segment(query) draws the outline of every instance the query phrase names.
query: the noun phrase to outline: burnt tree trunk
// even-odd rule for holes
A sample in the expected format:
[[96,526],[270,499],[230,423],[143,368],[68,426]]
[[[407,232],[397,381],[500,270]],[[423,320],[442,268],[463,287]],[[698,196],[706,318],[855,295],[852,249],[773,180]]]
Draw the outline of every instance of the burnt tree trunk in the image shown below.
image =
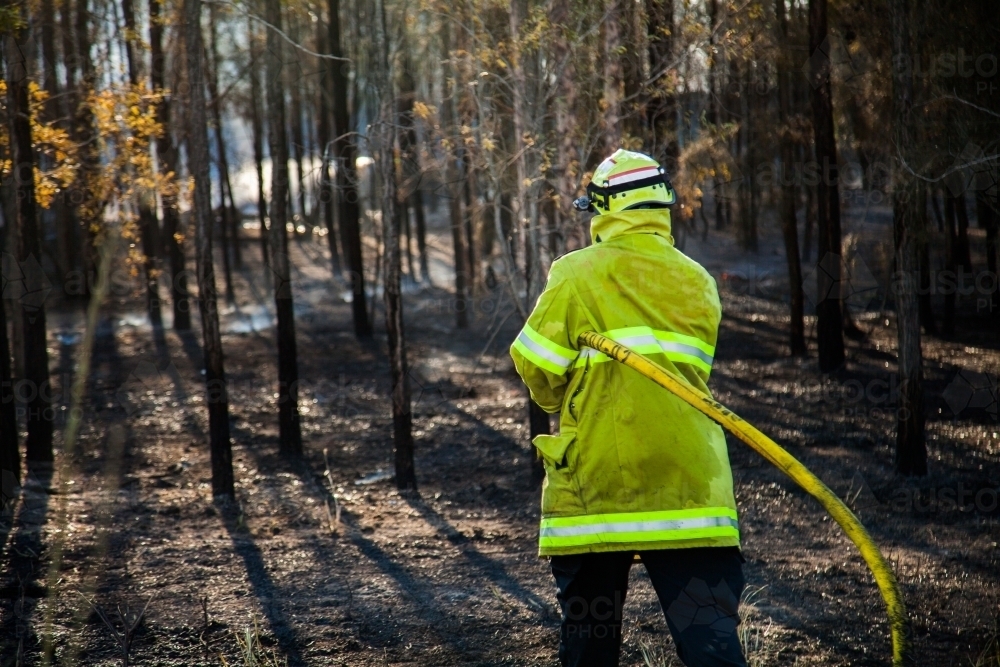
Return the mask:
[[937,335],[937,327],[934,315],[931,295],[930,272],[930,250],[928,241],[925,237],[921,241],[919,249],[919,269],[920,273],[919,308],[921,324],[928,335]]
[[[290,117],[291,139],[296,167],[297,191],[300,218],[299,223],[295,226],[297,235],[299,224],[306,225],[308,220],[306,206],[306,199],[304,171],[304,152],[305,142],[303,130],[302,89],[303,72],[301,61],[300,52],[295,48],[293,58],[293,64],[287,69],[292,79],[286,82],[290,92]],[[300,43],[299,25],[293,14],[289,17],[290,29],[290,35],[296,43]],[[294,214],[290,216],[294,221]]]
[[[918,300],[914,282],[919,268],[917,255],[918,243],[922,230],[918,229],[920,216],[914,205],[919,201],[916,180],[897,160],[893,174],[893,222],[897,276],[895,294],[897,315],[899,394],[895,464],[897,472],[906,475],[925,475],[927,471],[921,340]],[[893,102],[895,143],[900,157],[906,160],[915,150],[913,110],[913,83],[910,71],[895,69],[893,80]],[[893,62],[911,62],[910,25],[908,0],[890,0],[890,13]]]
[[779,116],[781,124],[780,155],[782,168],[780,180],[780,197],[779,212],[786,253],[790,294],[790,319],[789,340],[791,356],[806,355],[804,319],[804,304],[801,263],[798,239],[796,212],[796,189],[794,175],[794,140],[789,126],[791,103],[791,85],[789,68],[791,64],[788,27],[784,0],[776,0],[775,6],[780,32],[779,39],[782,46],[780,56],[781,60],[778,73]]
[[[272,164],[270,247],[277,321],[280,450],[284,455],[299,456],[303,453],[300,420],[298,409],[298,378],[296,338],[287,232],[289,176],[288,171],[288,152],[282,71],[284,47],[283,39],[274,29],[267,30],[267,53],[266,68],[268,116],[270,123],[268,134]],[[266,20],[280,31],[282,23],[280,0],[266,0]]]
[[[47,120],[54,121],[61,127],[66,127],[64,98],[60,91],[60,86],[57,72],[56,29],[58,18],[53,0],[42,0],[41,4],[40,29],[42,45],[44,88],[49,95],[46,105]],[[56,237],[56,264],[63,275],[74,269],[76,264],[75,221],[72,209],[65,192],[61,192],[53,199],[52,206],[55,215]],[[64,54],[64,60],[68,79],[73,80],[72,66]]]
[[[370,337],[372,333],[371,323],[368,317],[364,280],[356,163],[356,139],[351,134],[351,120],[348,107],[348,88],[347,63],[339,60],[339,65],[334,67],[332,81],[334,96],[333,116],[334,120],[334,152],[340,232],[342,236],[342,245],[350,274],[352,297],[352,311],[355,333],[358,338]],[[343,58],[339,12],[340,0],[328,0],[330,51],[331,56]]]
[[[331,101],[332,69],[340,66],[340,62],[329,59],[321,59],[320,64],[319,116],[317,120],[317,130],[318,142],[321,153],[320,192],[318,205],[322,208],[323,222],[327,231],[328,244],[331,256],[331,265],[333,276],[338,279],[342,273],[340,254],[338,250],[333,197],[333,185],[330,172],[332,151],[331,140]],[[320,53],[327,51],[328,33],[329,27],[318,21],[316,35],[317,47]]]
[[[225,148],[222,117],[223,102],[219,95],[218,79],[219,75],[219,62],[216,25],[216,4],[210,6],[210,54],[211,66],[209,82],[209,93],[212,99],[212,107],[218,157],[221,205],[223,213],[223,223],[226,227],[228,237],[231,243],[231,259],[236,270],[242,269],[242,255],[240,246],[238,210],[233,196],[228,159]],[[226,202],[227,194],[229,201],[228,209]]]
[[194,178],[194,210],[197,277],[204,344],[204,357],[211,454],[213,495],[234,498],[234,488],[227,389],[220,329],[212,250],[213,215],[211,197],[210,163],[205,95],[204,48],[201,30],[201,0],[184,0],[185,42],[187,77],[189,85],[187,148],[190,172]]
[[607,4],[606,19],[601,25],[603,36],[604,55],[603,62],[603,135],[604,155],[610,155],[622,146],[622,111],[621,104],[624,73],[622,61],[619,50],[622,45],[621,20],[623,13],[622,0],[610,0]]
[[[173,326],[176,331],[187,331],[191,329],[191,304],[188,288],[183,236],[180,232],[181,222],[175,194],[163,193],[161,199],[163,214],[163,233],[165,250],[170,266],[171,283],[170,288],[173,311]],[[156,139],[157,155],[161,173],[178,173],[178,152],[172,136],[172,96],[164,96],[156,109],[157,117],[163,128],[162,134]],[[163,48],[163,25],[161,19],[161,1],[149,0],[151,68],[150,73],[152,89],[162,91],[165,87],[165,76],[166,60]]]
[[[139,193],[139,227],[143,256],[143,269],[145,274],[147,314],[153,327],[157,329],[162,328],[162,319],[159,288],[157,260],[159,241],[159,229],[154,207],[155,202],[151,202],[154,193]],[[129,79],[130,84],[134,87],[140,86],[140,56],[136,51],[134,40],[138,34],[135,19],[133,0],[122,0],[121,5],[126,28],[125,41]]]
[[810,73],[812,92],[813,121],[816,159],[821,173],[817,187],[817,218],[819,239],[817,281],[817,334],[819,353],[819,367],[822,372],[830,372],[842,366],[845,356],[843,334],[842,297],[840,287],[842,261],[837,157],[832,108],[831,59],[820,49],[829,47],[823,43],[827,40],[827,0],[809,0],[809,31]]
[[[667,170],[672,174],[676,173],[679,150],[677,139],[677,113],[676,96],[661,89],[655,93],[653,98],[647,101],[645,111],[646,123],[653,137],[652,145],[657,148],[657,157],[661,157]],[[674,0],[646,0],[648,54],[651,73],[667,77],[666,67],[672,62],[674,48]],[[713,117],[710,122],[716,122]],[[662,149],[662,156],[658,155]]]
[[977,215],[978,225],[986,231],[986,253],[987,269],[992,278],[992,288],[987,294],[981,295],[990,314],[995,316],[1000,313],[1000,306],[997,302],[997,295],[1000,290],[998,283],[998,232],[1000,232],[1000,217],[997,212],[990,204],[985,193],[981,190],[976,193]]
[[[455,302],[456,328],[461,329],[468,328],[468,318],[466,296],[466,282],[467,270],[465,266],[467,257],[464,246],[463,223],[463,196],[461,186],[461,179],[456,158],[454,146],[445,157],[446,162],[445,177],[448,188],[449,206],[449,215],[455,267]],[[448,77],[447,90],[441,105],[442,127],[453,128],[454,113],[452,97],[455,93],[452,86],[453,77]],[[450,26],[446,19],[442,29],[443,54],[446,59],[450,59]]]
[[[958,237],[956,226],[956,213],[955,198],[946,195],[944,209],[946,237],[945,258],[945,272],[951,281],[955,281],[961,264]],[[953,284],[944,292],[945,305],[944,312],[943,331],[945,335],[950,336],[956,331],[954,322],[958,293],[957,284]],[[922,301],[925,295],[920,294]],[[928,278],[928,288],[930,287]]]
[[[403,71],[400,78],[399,119],[401,130],[399,138],[401,158],[403,164],[407,203],[414,213],[415,231],[420,267],[421,281],[429,282],[429,264],[426,243],[426,221],[423,208],[423,198],[420,186],[421,172],[414,115],[413,111],[416,92],[409,59],[403,58]],[[407,230],[411,229],[407,215]],[[411,268],[411,276],[415,277]]]
[[379,161],[382,184],[382,225],[385,254],[384,293],[388,343],[392,382],[392,404],[396,482],[398,489],[416,489],[414,462],[414,445],[412,435],[412,416],[403,320],[403,307],[401,293],[401,255],[398,226],[392,222],[396,220],[397,194],[394,150],[396,135],[395,103],[393,99],[393,84],[390,72],[388,34],[384,0],[378,1],[379,40],[379,85],[381,96],[381,114],[382,126]]
[[267,221],[268,217],[263,168],[264,151],[263,153],[264,131],[259,61],[261,53],[257,43],[257,36],[253,27],[253,20],[248,17],[248,38],[250,45],[251,64],[249,72],[252,98],[250,102],[251,114],[253,153],[258,185],[257,196],[258,217],[260,221],[259,238],[263,267],[270,267]]
[[[18,441],[18,427],[16,417],[16,408],[14,400],[10,348],[8,340],[6,314],[4,300],[0,297],[0,443],[0,483],[4,500],[13,501],[13,488],[19,484],[21,479],[20,456]],[[0,256],[3,251],[3,243],[0,237]],[[0,284],[0,294],[2,294],[5,284]],[[0,506],[0,514],[7,508]],[[5,282],[0,278],[0,283]]]
[[24,377],[32,388],[30,399],[25,406],[27,427],[26,459],[30,467],[33,463],[50,464],[53,460],[53,420],[46,331],[46,316],[44,304],[46,278],[42,269],[41,228],[35,196],[34,170],[36,162],[32,139],[28,89],[29,84],[28,69],[24,47],[28,39],[27,19],[22,8],[22,26],[10,30],[4,38],[10,146],[14,186],[16,194],[16,226],[18,231],[19,245],[14,252],[25,282],[16,306],[21,309]]

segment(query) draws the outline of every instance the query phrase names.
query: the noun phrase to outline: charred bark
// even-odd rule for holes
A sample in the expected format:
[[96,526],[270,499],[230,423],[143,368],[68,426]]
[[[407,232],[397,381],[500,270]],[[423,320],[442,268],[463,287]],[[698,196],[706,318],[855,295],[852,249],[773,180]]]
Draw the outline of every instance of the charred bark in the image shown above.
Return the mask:
[[188,107],[189,120],[187,149],[190,171],[194,178],[194,209],[197,277],[204,344],[204,361],[206,381],[206,402],[208,406],[213,495],[234,498],[234,490],[227,387],[221,338],[212,251],[213,214],[211,200],[210,163],[205,95],[204,48],[201,30],[201,0],[184,0],[185,44],[187,71],[190,95]]
[[33,147],[30,115],[28,66],[24,46],[28,39],[27,18],[22,7],[22,26],[11,29],[4,38],[10,145],[14,186],[16,192],[15,219],[19,242],[14,254],[24,275],[25,289],[15,306],[21,309],[24,378],[32,388],[31,397],[25,406],[27,427],[26,458],[29,466],[35,464],[50,465],[53,460],[53,422],[44,296],[45,292],[40,289],[46,281],[42,266],[41,237],[42,233],[35,195],[34,173],[36,158]]
[[[8,340],[6,312],[4,299],[0,298],[0,443],[0,482],[3,486],[5,500],[14,501],[6,494],[11,474],[15,486],[20,483],[21,477],[20,454],[18,442],[19,438],[14,396],[10,348]],[[0,237],[0,255],[3,251],[2,237]],[[7,508],[0,506],[0,512]],[[0,294],[4,286],[0,284]]]
[[779,212],[786,253],[786,261],[788,269],[790,297],[790,319],[789,340],[791,356],[806,355],[804,319],[804,303],[801,264],[797,230],[796,207],[796,187],[792,172],[794,168],[794,142],[789,125],[791,113],[790,48],[784,0],[776,0],[775,6],[780,32],[781,54],[778,76],[779,111],[782,128],[780,140],[780,155],[783,173],[780,179],[780,208]]
[[[415,231],[420,268],[420,279],[425,282],[430,281],[426,241],[426,224],[421,186],[421,172],[419,150],[413,110],[416,94],[409,59],[404,58],[400,80],[399,119],[401,126],[399,141],[404,174],[405,199],[414,213]],[[411,229],[407,215],[407,230]],[[407,242],[409,252],[409,238]]]
[[[272,176],[270,213],[271,217],[270,241],[271,251],[271,268],[274,279],[274,290],[277,319],[278,374],[280,451],[287,456],[300,456],[303,450],[298,405],[298,383],[297,350],[287,231],[289,178],[288,169],[288,148],[282,75],[284,42],[275,30],[267,30],[267,58],[266,62],[268,115],[270,122],[268,135],[272,160]],[[280,0],[266,0],[266,21],[281,30],[282,17]]]
[[[456,328],[463,329],[468,328],[466,281],[467,269],[465,265],[467,258],[464,245],[463,224],[463,196],[454,145],[446,157],[445,177],[448,189],[450,223],[455,269],[455,300]],[[449,84],[442,105],[442,127],[453,128],[455,115],[453,105],[454,92]],[[450,27],[447,20],[442,28],[442,40],[445,59],[450,58]],[[449,82],[454,78],[449,76]]]
[[[184,249],[184,237],[180,230],[181,224],[176,195],[169,193],[161,193],[164,251],[169,261],[171,279],[170,288],[173,311],[173,326],[176,331],[187,331],[191,329],[191,307]],[[178,173],[178,152],[172,134],[172,110],[173,100],[170,95],[164,95],[156,110],[157,117],[163,128],[162,134],[156,139],[157,154],[161,173]],[[161,18],[161,4],[159,0],[149,0],[151,68],[150,74],[153,91],[163,91],[165,87],[166,58],[163,49],[163,24]]]
[[829,50],[827,39],[827,0],[809,0],[809,24],[810,80],[812,87],[812,98],[815,153],[820,173],[817,189],[817,218],[819,239],[817,281],[817,333],[819,353],[819,367],[822,372],[830,372],[840,367],[845,359],[843,332],[842,298],[840,290],[842,260],[837,157],[832,106],[831,63],[825,50]]
[[[153,193],[139,193],[139,226],[143,257],[143,269],[145,274],[147,314],[154,329],[162,328],[162,321],[157,264],[159,227],[155,212],[150,201]],[[140,57],[136,50],[135,39],[138,34],[135,18],[133,0],[122,0],[121,4],[126,28],[125,40],[129,78],[130,84],[135,88],[141,85],[140,78]]]
[[398,226],[392,222],[396,220],[398,202],[394,153],[396,138],[395,102],[393,98],[393,81],[390,73],[388,33],[384,0],[378,1],[379,40],[379,85],[381,97],[381,114],[382,127],[379,159],[382,184],[382,225],[385,256],[384,293],[387,331],[392,383],[392,399],[396,484],[400,490],[417,488],[414,465],[414,447],[412,435],[412,416],[403,320],[403,308],[401,292],[401,256]]
[[[367,306],[364,279],[356,163],[356,140],[351,131],[351,119],[348,107],[348,89],[347,62],[338,61],[338,65],[333,69],[334,115],[334,151],[340,231],[342,236],[342,245],[350,274],[353,322],[356,336],[360,338],[371,337],[372,327],[367,314]],[[341,25],[339,15],[339,0],[328,0],[330,54],[338,58],[344,57],[341,45]]]
[[259,62],[261,55],[257,42],[252,19],[248,18],[248,33],[250,45],[250,55],[252,60],[249,73],[251,89],[251,115],[253,152],[258,185],[257,196],[258,217],[260,221],[259,238],[263,265],[268,268],[270,264],[267,220],[268,216],[263,167],[264,154],[263,150],[264,132]]
[[[323,222],[327,231],[327,238],[331,257],[332,273],[335,278],[339,278],[342,273],[340,254],[338,250],[333,193],[333,185],[330,172],[332,152],[331,140],[332,70],[339,65],[336,61],[325,59],[320,61],[321,75],[319,95],[319,109],[317,123],[318,142],[321,154],[320,192],[318,206],[322,208]],[[321,53],[327,50],[328,34],[329,28],[318,21],[316,37],[318,49]]]
[[[918,300],[913,280],[918,270],[917,250],[921,232],[919,228],[920,212],[915,209],[919,184],[898,161],[894,166],[893,209],[893,223],[897,277],[895,293],[897,317],[899,392],[895,462],[897,472],[906,475],[925,475],[927,471],[921,340]],[[896,68],[893,77],[893,102],[895,143],[902,158],[906,159],[914,151],[913,86],[911,72]],[[890,0],[890,13],[893,62],[913,62],[910,40],[909,0]]]

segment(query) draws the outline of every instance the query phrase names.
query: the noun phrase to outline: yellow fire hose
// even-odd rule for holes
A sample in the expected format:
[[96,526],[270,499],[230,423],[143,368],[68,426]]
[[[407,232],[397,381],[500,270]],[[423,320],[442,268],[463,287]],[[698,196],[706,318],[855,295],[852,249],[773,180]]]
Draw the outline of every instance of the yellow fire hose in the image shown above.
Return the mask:
[[688,382],[625,346],[595,332],[585,332],[578,337],[579,344],[599,351],[650,379],[721,425],[790,477],[802,488],[819,501],[857,547],[872,573],[888,609],[893,649],[893,666],[898,667],[908,663],[908,619],[900,590],[892,570],[867,531],[854,514],[820,479],[784,449],[753,426],[713,399],[691,386]]

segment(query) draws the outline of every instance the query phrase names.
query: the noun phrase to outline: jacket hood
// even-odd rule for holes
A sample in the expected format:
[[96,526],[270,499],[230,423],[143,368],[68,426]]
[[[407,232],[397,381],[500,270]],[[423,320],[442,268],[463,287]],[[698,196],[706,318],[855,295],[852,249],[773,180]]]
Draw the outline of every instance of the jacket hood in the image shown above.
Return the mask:
[[672,235],[671,217],[669,209],[640,209],[606,214],[594,216],[591,221],[591,238],[594,243],[604,242],[625,234],[655,234],[668,240],[669,244],[674,245],[674,239]]

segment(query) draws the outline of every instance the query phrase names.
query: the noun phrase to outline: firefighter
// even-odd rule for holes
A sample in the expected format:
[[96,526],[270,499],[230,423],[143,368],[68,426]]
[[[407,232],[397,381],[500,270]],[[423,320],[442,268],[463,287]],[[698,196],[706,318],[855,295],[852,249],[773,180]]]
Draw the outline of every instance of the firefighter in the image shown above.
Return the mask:
[[669,208],[677,197],[661,166],[647,155],[620,149],[599,165],[577,208],[596,212],[591,222],[592,245],[563,256],[552,264],[547,284],[511,349],[515,366],[535,402],[548,412],[561,414],[558,435],[538,435],[533,442],[545,466],[538,554],[550,558],[562,613],[559,658],[565,667],[618,665],[624,604],[632,562],[641,559],[657,594],[680,658],[689,667],[746,665],[737,633],[739,600],[744,587],[738,523],[730,464],[723,430],[705,416],[634,371],[577,342],[580,333],[594,330],[652,359],[707,394],[721,312],[716,284],[706,270],[674,247]]

